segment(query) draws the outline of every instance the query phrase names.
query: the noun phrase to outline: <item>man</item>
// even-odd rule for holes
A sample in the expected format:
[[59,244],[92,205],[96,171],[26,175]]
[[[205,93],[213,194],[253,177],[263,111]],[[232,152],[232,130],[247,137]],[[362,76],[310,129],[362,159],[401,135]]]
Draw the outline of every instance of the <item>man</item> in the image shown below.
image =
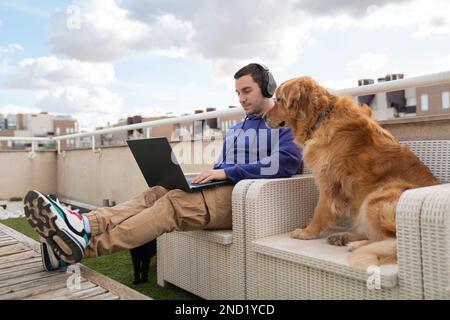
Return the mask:
[[299,172],[302,161],[300,149],[294,144],[291,132],[289,128],[269,129],[262,117],[274,104],[272,97],[276,87],[274,78],[265,66],[258,64],[249,64],[238,71],[235,75],[235,87],[241,104],[247,115],[245,120],[234,126],[227,134],[220,159],[214,166],[214,169],[203,172],[194,179],[193,183],[204,183],[214,180],[231,180],[232,184],[203,188],[199,191],[188,193],[181,190],[168,190],[160,186],[150,188],[131,200],[112,207],[100,208],[82,216],[61,205],[58,200],[35,191],[29,191],[24,200],[26,215],[30,224],[42,237],[42,258],[45,269],[49,271],[78,262],[85,257],[95,257],[141,246],[166,232],[177,230],[183,231],[205,229],[230,229],[232,225],[232,214],[231,197],[234,184],[243,179],[289,177]]

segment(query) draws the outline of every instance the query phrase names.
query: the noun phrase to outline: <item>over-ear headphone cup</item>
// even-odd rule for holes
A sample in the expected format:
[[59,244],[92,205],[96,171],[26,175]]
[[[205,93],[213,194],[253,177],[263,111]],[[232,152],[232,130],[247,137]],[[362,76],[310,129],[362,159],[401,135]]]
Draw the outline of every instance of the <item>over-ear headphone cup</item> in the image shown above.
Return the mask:
[[264,97],[269,98],[270,98],[274,95],[277,85],[275,80],[272,74],[266,66],[262,64],[256,63],[254,63],[262,72],[263,77],[262,82],[262,86],[261,91]]
[[267,97],[270,98],[274,95],[277,85],[275,80],[271,72],[269,71],[267,72],[268,80],[266,88]]
[[269,82],[268,75],[266,71],[263,71],[261,87],[261,91],[264,97],[268,97],[270,93],[268,91],[268,86]]

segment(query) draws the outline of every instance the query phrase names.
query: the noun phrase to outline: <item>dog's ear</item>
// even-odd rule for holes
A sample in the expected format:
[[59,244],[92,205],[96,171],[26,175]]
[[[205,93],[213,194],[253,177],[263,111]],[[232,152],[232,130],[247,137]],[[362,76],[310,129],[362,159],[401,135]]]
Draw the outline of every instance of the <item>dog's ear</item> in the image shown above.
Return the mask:
[[290,81],[284,85],[283,89],[283,95],[285,103],[286,109],[290,112],[296,112],[301,111],[310,104],[310,98],[308,92],[305,87],[302,83],[300,79],[294,79]]
[[301,77],[296,79],[292,83],[290,87],[288,98],[288,108],[296,108],[298,112],[299,110],[309,115],[315,114],[319,111],[323,110],[325,106],[330,105],[332,96],[326,89],[322,87],[315,81],[308,77]]
[[372,118],[373,116],[373,111],[367,104],[363,104],[362,106],[361,104],[360,110],[369,117]]

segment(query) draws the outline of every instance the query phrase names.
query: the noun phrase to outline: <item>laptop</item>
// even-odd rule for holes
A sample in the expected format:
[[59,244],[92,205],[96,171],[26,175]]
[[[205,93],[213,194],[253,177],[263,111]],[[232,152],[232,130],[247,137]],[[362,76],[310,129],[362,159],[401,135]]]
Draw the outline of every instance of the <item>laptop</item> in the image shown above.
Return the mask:
[[[230,180],[213,181],[200,184],[195,184],[191,182],[197,174],[184,174],[179,164],[171,160],[173,151],[166,137],[156,137],[147,139],[127,140],[127,143],[146,181],[149,187],[161,186],[169,190],[180,189],[187,192],[191,192],[202,188],[231,183]],[[176,161],[175,155],[173,157]]]

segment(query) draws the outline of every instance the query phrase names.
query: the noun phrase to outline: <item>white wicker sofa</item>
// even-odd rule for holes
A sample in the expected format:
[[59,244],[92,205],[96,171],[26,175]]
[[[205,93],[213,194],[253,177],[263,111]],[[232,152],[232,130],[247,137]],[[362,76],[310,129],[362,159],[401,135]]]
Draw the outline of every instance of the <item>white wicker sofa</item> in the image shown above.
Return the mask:
[[157,240],[157,270],[158,284],[163,287],[168,282],[206,299],[246,299],[245,276],[245,221],[244,217],[246,192],[254,180],[243,180],[234,187],[232,196],[233,224],[233,230],[174,232],[162,235]]
[[409,145],[413,152],[427,165],[442,184],[437,186],[408,190],[401,195],[397,208],[398,265],[390,265],[368,271],[354,268],[348,265],[346,248],[332,246],[325,243],[325,239],[303,241],[289,238],[289,233],[293,229],[306,226],[313,212],[318,199],[318,191],[310,174],[283,180],[262,180],[253,182],[247,190],[245,206],[246,284],[247,298],[252,299],[449,299],[450,280],[450,141],[410,141],[402,143]]

